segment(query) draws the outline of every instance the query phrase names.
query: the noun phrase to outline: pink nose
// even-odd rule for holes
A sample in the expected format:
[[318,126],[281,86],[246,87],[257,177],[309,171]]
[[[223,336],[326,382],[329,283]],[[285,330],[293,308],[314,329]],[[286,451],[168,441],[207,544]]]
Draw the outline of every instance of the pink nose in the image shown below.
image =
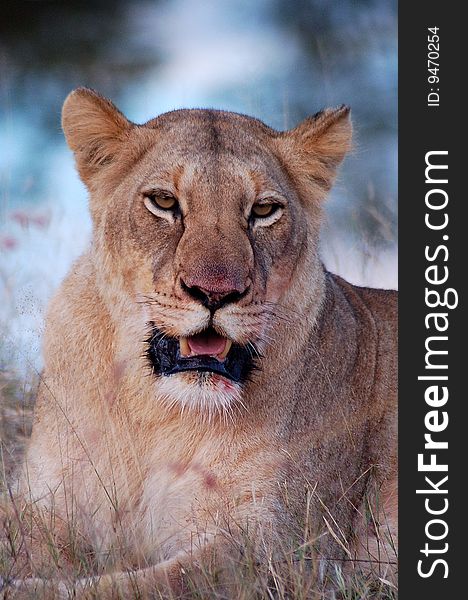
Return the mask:
[[219,274],[216,276],[204,276],[200,277],[187,275],[180,279],[181,287],[188,295],[197,300],[213,312],[226,304],[238,301],[244,296],[248,290],[248,284],[241,284],[232,277],[220,276]]

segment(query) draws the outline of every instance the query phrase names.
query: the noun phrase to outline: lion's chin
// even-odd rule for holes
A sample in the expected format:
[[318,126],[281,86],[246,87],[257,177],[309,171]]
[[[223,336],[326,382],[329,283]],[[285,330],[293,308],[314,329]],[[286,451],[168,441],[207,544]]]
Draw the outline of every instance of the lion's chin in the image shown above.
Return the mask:
[[224,417],[230,415],[235,404],[242,404],[241,398],[242,386],[215,373],[195,371],[191,372],[183,372],[167,376],[158,377],[156,384],[158,397],[170,408],[180,408],[182,412],[186,410],[194,410],[210,419],[217,415]]

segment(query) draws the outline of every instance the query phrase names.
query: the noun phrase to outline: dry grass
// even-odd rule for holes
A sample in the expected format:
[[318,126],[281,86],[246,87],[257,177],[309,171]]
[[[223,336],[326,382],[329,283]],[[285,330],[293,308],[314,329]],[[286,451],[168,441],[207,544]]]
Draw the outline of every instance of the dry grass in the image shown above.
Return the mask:
[[21,459],[25,446],[31,433],[36,383],[28,384],[23,383],[11,372],[0,370],[0,492],[4,492],[6,488],[6,481],[10,479],[15,467]]
[[[317,589],[317,576],[318,562],[310,536],[305,535],[305,542],[293,551],[284,549],[278,560],[278,547],[275,560],[271,558],[260,564],[255,560],[249,536],[246,532],[242,553],[235,552],[224,568],[223,583],[216,567],[206,564],[197,575],[186,573],[188,592],[177,598],[221,600],[225,599],[254,600],[266,598],[277,599],[318,600],[324,598],[336,600],[395,600],[398,594],[392,584],[371,571],[365,575],[357,568],[345,576],[340,566],[332,566],[330,575],[334,584]],[[8,489],[8,485],[15,467],[21,459],[31,428],[34,400],[34,387],[24,385],[9,372],[0,372],[0,413],[1,459],[0,481],[3,506],[9,505],[12,518],[4,523],[0,548],[0,577],[7,579],[22,573],[18,565],[20,556],[27,542],[22,521],[29,517],[12,504]],[[46,570],[41,573],[48,579],[62,579],[72,591],[75,579],[95,576],[97,568],[92,556],[84,554],[76,544],[76,532],[70,530],[70,547],[75,547],[68,558],[70,564],[65,568],[47,524],[43,523],[42,530],[47,539],[47,553]],[[21,598],[54,598],[54,593],[49,589],[43,593],[31,588],[30,592],[22,593]],[[149,597],[135,587],[133,599]],[[116,591],[115,598],[129,598],[121,595]],[[393,560],[387,557],[379,560]],[[150,597],[160,597],[156,594]]]

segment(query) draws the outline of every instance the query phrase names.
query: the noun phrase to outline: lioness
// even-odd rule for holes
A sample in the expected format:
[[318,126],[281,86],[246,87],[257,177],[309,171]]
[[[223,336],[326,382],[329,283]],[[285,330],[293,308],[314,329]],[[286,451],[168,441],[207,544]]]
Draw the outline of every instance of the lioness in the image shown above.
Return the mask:
[[[330,564],[391,564],[386,541],[396,528],[396,292],[355,287],[325,270],[317,253],[322,204],[352,140],[348,107],[324,110],[289,131],[279,132],[248,116],[215,110],[176,110],[139,125],[129,122],[113,104],[90,89],[80,88],[68,95],[63,108],[63,128],[81,177],[89,191],[93,230],[91,246],[74,265],[49,307],[44,342],[45,366],[38,396],[33,433],[19,482],[29,563],[43,573],[53,545],[55,562],[63,567],[77,555],[92,557],[97,577],[71,582],[59,584],[63,596],[71,584],[78,598],[92,592],[101,597],[118,592],[125,598],[157,590],[164,594],[183,592],[187,573],[202,571],[204,562],[238,560],[249,550],[258,561],[280,560],[300,546],[315,556],[318,583],[326,579]],[[41,586],[37,578],[16,585]]]

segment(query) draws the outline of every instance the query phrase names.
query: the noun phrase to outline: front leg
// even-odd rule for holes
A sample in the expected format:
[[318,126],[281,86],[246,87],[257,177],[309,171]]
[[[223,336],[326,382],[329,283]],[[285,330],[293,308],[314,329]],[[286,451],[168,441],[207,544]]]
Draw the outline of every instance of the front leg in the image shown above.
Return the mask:
[[32,578],[0,582],[0,590],[3,582],[2,599],[23,600],[37,598],[43,598],[49,600],[80,600],[126,598],[147,598],[151,594],[158,594],[163,597],[178,597],[184,592],[183,575],[183,565],[176,559],[171,559],[155,566],[133,571],[124,571],[85,578],[73,581]]
[[86,600],[97,599],[101,600],[121,599],[130,600],[134,598],[142,599],[149,598],[178,598],[195,589],[199,590],[203,588],[203,584],[212,586],[216,576],[216,565],[221,563],[219,559],[220,549],[211,544],[192,553],[181,551],[172,558],[152,566],[135,570],[121,571],[83,578],[73,581],[34,578],[16,579],[9,582],[3,581],[3,591],[0,583],[0,598],[19,600],[42,598],[49,600]]

